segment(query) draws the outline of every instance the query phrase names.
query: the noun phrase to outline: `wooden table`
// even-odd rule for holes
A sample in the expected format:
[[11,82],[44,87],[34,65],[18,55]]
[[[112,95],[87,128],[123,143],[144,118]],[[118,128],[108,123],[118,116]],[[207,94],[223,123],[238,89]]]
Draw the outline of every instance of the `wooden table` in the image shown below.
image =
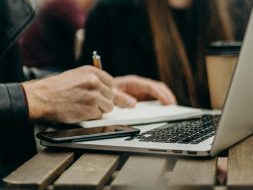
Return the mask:
[[16,190],[47,189],[63,190],[82,189],[123,190],[127,189],[161,190],[165,189],[188,190],[208,189],[223,190],[253,189],[253,136],[233,147],[229,150],[227,167],[228,173],[224,184],[218,184],[217,177],[217,163],[219,158],[205,159],[191,159],[183,158],[140,155],[117,154],[81,152],[65,152],[47,149],[39,153],[28,161],[15,171],[4,179],[6,185],[6,189]]

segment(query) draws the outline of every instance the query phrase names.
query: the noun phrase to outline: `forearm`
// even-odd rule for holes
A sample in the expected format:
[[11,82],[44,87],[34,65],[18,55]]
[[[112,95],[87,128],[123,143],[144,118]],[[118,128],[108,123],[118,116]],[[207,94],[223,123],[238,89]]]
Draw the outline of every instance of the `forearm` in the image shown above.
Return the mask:
[[27,106],[25,94],[23,90],[21,85],[16,83],[12,83],[10,84],[0,84],[0,122],[3,124],[23,124],[27,122],[28,120],[28,108]]

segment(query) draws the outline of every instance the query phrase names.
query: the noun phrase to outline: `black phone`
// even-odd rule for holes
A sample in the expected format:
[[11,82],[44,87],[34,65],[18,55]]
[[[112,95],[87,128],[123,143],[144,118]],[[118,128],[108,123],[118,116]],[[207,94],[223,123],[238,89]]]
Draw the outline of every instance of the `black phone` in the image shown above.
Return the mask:
[[89,128],[80,128],[67,130],[63,130],[46,132],[41,132],[36,134],[37,137],[41,140],[46,141],[52,143],[57,143],[74,142],[87,141],[104,139],[129,136],[134,136],[140,133],[140,130],[135,128],[130,127],[125,125],[114,125],[112,126],[108,126]]

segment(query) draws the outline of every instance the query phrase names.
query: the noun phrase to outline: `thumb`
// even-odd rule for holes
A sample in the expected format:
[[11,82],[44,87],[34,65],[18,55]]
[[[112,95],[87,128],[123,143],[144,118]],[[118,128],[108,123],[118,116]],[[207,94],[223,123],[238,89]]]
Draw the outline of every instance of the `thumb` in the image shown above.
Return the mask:
[[128,94],[120,90],[116,89],[114,89],[114,99],[113,97],[114,104],[120,107],[126,107],[131,108],[135,107],[137,101],[136,98],[135,98]]

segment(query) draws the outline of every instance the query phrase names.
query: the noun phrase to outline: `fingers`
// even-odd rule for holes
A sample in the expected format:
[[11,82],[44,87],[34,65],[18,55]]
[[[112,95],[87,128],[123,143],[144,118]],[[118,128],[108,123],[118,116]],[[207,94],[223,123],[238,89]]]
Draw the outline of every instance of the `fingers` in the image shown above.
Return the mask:
[[100,99],[99,97],[98,100],[98,106],[100,110],[104,113],[107,113],[112,111],[113,110],[113,106],[114,106],[112,101],[107,99],[103,96],[101,95]]
[[173,94],[168,88],[163,86],[164,85],[158,84],[152,84],[154,85],[150,85],[149,90],[150,95],[154,98],[160,101],[161,104],[166,105],[172,104],[176,104],[175,96]]
[[154,98],[161,102],[161,104],[165,105],[169,105],[171,103],[169,97],[166,96],[163,91],[159,86],[154,85],[150,85],[149,88],[149,95]]
[[99,108],[99,111],[100,109],[102,113],[107,113],[112,111],[113,109],[113,105],[114,107],[112,100],[108,99],[101,94],[100,92],[96,91],[95,91],[90,94],[92,99],[95,100],[91,102],[95,102],[91,106]]
[[120,107],[127,107],[131,108],[135,107],[135,106],[137,102],[136,98],[133,97],[124,92],[117,89],[114,89],[114,99],[113,97],[114,104]]
[[83,100],[81,102],[77,103],[75,109],[71,111],[73,112],[68,113],[68,117],[72,116],[72,120],[69,120],[69,118],[64,118],[64,120],[67,120],[67,123],[74,123],[87,120],[101,119],[104,113],[107,113],[112,111],[114,106],[112,100],[109,100],[102,95],[99,91],[93,90],[94,91],[90,91],[86,96],[83,96]]
[[83,86],[87,89],[90,90],[90,100],[91,98],[90,104],[95,110],[93,115],[96,117],[95,115],[102,115],[103,113],[107,113],[112,111],[113,107],[113,94],[112,89],[113,83],[113,79],[110,75],[103,71],[91,66],[85,66],[85,68],[88,72],[88,82]]
[[112,100],[113,96],[112,88],[113,84],[113,80],[114,80],[112,76],[111,76],[105,72],[94,67],[90,68],[95,74],[96,75],[90,78],[92,86],[99,90],[104,97]]
[[83,86],[84,89],[93,90],[99,91],[104,97],[112,101],[113,97],[113,95],[112,88],[106,85],[99,79],[97,75],[88,75],[86,76],[87,78]]
[[[175,96],[171,90],[163,83],[161,83],[160,86],[162,92],[167,99],[167,102],[169,102],[169,104],[177,104],[177,101]],[[162,101],[161,103],[163,103]]]
[[99,83],[97,87],[97,91],[98,89],[102,95],[106,98],[112,101],[113,97],[113,93],[112,89],[107,87],[105,84],[101,83]]
[[175,97],[173,93],[164,83],[141,77],[135,76],[127,76],[125,77],[118,77],[116,83],[118,88],[121,89],[122,86],[126,86],[125,91],[123,88],[122,91],[123,91],[139,100],[143,100],[144,101],[152,99],[156,99],[160,101],[162,105],[177,104],[176,98]]
[[113,81],[114,81],[113,77],[109,75],[109,74],[104,71],[98,69],[94,67],[92,69],[96,75],[97,75],[101,82],[105,84],[106,86],[111,87],[113,86]]
[[85,121],[88,120],[101,119],[103,115],[103,113],[100,108],[93,106],[92,108],[91,106],[89,107],[85,106],[83,110],[81,111],[83,119],[81,120]]

